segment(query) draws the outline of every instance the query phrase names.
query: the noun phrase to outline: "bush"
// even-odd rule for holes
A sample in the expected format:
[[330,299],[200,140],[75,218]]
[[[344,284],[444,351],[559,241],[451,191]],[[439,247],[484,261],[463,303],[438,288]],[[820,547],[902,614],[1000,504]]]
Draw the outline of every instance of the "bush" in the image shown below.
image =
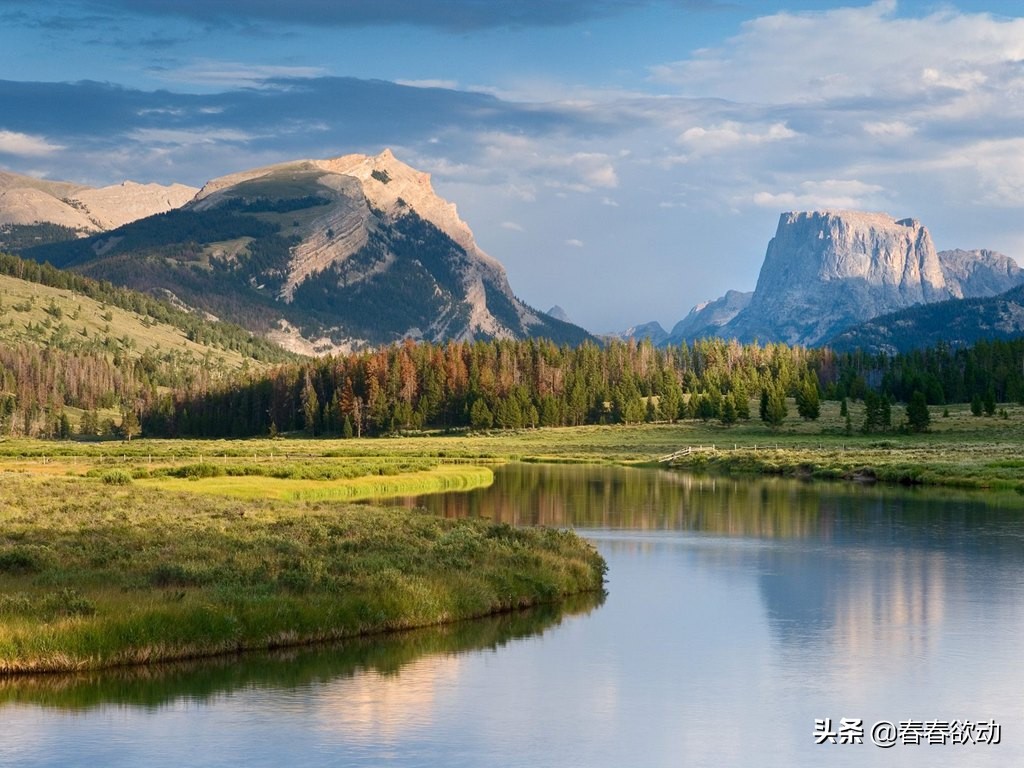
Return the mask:
[[102,474],[101,479],[104,484],[113,485],[128,485],[133,482],[132,475],[128,471],[121,469],[113,469]]
[[38,559],[33,553],[25,551],[21,549],[14,549],[0,553],[0,573],[15,574],[25,574],[37,572],[40,567]]

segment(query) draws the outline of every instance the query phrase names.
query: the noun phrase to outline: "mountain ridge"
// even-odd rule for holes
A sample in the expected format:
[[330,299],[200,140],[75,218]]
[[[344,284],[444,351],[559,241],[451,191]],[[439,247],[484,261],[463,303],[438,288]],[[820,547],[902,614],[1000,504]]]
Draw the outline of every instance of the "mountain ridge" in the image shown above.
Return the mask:
[[677,343],[707,336],[720,336],[745,341],[781,341],[792,344],[818,345],[870,319],[915,306],[953,299],[992,296],[1024,282],[1024,271],[1009,257],[990,250],[937,251],[927,229],[915,218],[896,219],[887,214],[836,210],[781,213],[775,237],[770,240],[754,292],[730,291],[719,299],[699,304],[673,328],[666,343]]
[[514,295],[503,266],[478,246],[468,225],[459,218],[455,205],[435,194],[429,175],[411,168],[386,150],[375,156],[348,155],[322,160],[299,160],[238,172],[209,181],[184,205],[89,237],[25,249],[24,255],[132,287],[171,295],[195,309],[247,325],[302,353],[348,351],[407,338],[435,341],[544,336],[560,342],[578,342],[592,337],[584,330],[531,308]]

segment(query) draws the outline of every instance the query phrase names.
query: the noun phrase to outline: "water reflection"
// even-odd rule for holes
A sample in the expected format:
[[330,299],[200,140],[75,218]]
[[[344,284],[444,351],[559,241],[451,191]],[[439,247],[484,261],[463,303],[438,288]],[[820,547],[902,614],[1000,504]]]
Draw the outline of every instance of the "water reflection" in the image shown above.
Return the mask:
[[[494,486],[465,493],[417,497],[399,502],[409,506],[420,506],[446,517],[483,517],[510,524],[645,531],[689,531],[737,537],[793,539],[814,538],[840,542],[868,538],[873,545],[889,542],[920,543],[937,536],[946,544],[965,541],[963,534],[1020,519],[1024,501],[1018,494],[999,495],[846,483],[813,483],[780,478],[730,478],[699,476],[670,471],[616,467],[517,464],[497,468]],[[999,549],[1009,542],[1002,537],[986,542]],[[993,502],[1006,501],[1005,509]]]
[[386,635],[362,637],[329,644],[174,663],[81,673],[0,678],[0,705],[28,704],[67,710],[84,710],[108,704],[157,710],[183,698],[193,703],[210,702],[241,690],[262,689],[289,690],[329,686],[341,679],[352,678],[401,682],[401,693],[395,695],[376,713],[365,711],[375,706],[373,701],[355,696],[345,705],[364,709],[351,715],[353,721],[381,721],[379,715],[400,716],[404,710],[425,707],[430,703],[416,693],[431,675],[450,675],[456,655],[469,651],[496,650],[515,641],[541,634],[561,624],[565,617],[586,615],[604,601],[603,593],[576,595],[560,603],[480,619]]
[[[1020,637],[1024,635],[1024,534],[1018,497],[999,509],[992,496],[764,479],[718,479],[622,468],[530,465],[502,467],[487,491],[406,500],[447,516],[478,515],[509,523],[574,526],[597,544],[610,566],[607,601],[569,609],[588,615],[579,621],[549,609],[392,638],[186,667],[0,685],[0,763],[32,768],[115,766],[261,766],[436,765],[472,768],[658,766],[985,766],[1024,765],[1024,740],[1020,735]],[[1004,743],[996,747],[815,746],[812,733],[815,718],[995,720],[1004,725]]]
[[[478,516],[518,525],[540,524],[578,528],[618,553],[649,554],[673,541],[706,572],[741,569],[755,580],[771,634],[792,652],[824,652],[827,660],[838,664],[851,654],[874,659],[921,659],[933,652],[949,612],[963,605],[991,604],[1017,599],[1023,587],[1020,566],[1024,559],[1024,530],[1019,496],[1003,497],[1004,506],[993,505],[994,495],[943,490],[800,481],[778,478],[719,478],[631,468],[524,464],[499,468],[493,488],[471,493],[409,500],[443,516]],[[622,537],[608,536],[608,530],[625,532]],[[677,531],[681,540],[665,536]]]

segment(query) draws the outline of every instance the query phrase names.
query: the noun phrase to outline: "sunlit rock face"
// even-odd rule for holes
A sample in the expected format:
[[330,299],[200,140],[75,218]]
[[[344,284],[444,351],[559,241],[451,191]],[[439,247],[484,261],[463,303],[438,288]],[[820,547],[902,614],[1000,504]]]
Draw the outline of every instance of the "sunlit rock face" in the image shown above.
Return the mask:
[[894,310],[953,297],[928,230],[915,219],[896,220],[887,214],[844,211],[786,212],[780,219],[775,237],[770,241],[758,281],[748,306],[723,327],[718,335],[738,337],[741,341],[781,341],[793,344],[813,345],[847,327]]
[[969,250],[954,249],[938,253],[948,289],[958,298],[967,298],[993,296],[1007,291],[1024,282],[1024,272],[1012,258],[997,252],[983,249]]

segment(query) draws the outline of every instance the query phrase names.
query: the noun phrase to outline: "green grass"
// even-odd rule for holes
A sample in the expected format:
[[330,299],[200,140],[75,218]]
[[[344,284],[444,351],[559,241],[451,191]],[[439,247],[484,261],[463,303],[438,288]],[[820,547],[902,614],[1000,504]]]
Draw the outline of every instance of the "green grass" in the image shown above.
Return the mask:
[[148,351],[159,357],[174,350],[184,361],[203,362],[208,369],[223,372],[236,371],[244,365],[260,368],[262,364],[233,351],[191,341],[181,329],[111,305],[104,304],[81,294],[19,279],[0,274],[0,342],[32,344],[38,346],[57,346],[70,349],[101,349],[108,352],[108,358],[116,350],[130,358],[137,359]]
[[[295,479],[254,475],[226,475],[196,478],[165,477],[141,480],[141,484],[166,490],[216,494],[242,499],[272,499],[302,501],[338,500],[353,501],[428,494],[449,491],[463,491],[489,486],[493,481],[493,472],[490,468],[462,465],[445,465],[430,469],[391,475],[371,475],[337,480]],[[106,481],[110,472],[125,471],[113,469],[100,476]]]
[[98,478],[34,476],[5,472],[0,483],[0,673],[93,669],[299,644],[453,621],[555,600],[565,595],[602,588],[604,563],[592,547],[571,533],[546,529],[521,530],[477,520],[447,520],[416,511],[326,502],[245,501],[206,494],[171,492],[131,485],[109,484]]
[[[295,477],[292,470],[335,473],[330,478],[428,469],[434,466],[463,463],[475,466],[508,461],[531,461],[655,465],[658,458],[688,446],[709,448],[675,462],[676,467],[697,471],[748,472],[829,478],[852,478],[970,488],[1018,489],[1024,478],[1024,405],[1005,404],[1006,417],[974,417],[966,405],[950,406],[946,418],[941,407],[932,407],[932,430],[912,435],[896,429],[866,436],[855,428],[864,420],[862,403],[849,404],[854,430],[848,435],[837,402],[824,402],[820,420],[807,422],[797,417],[794,404],[781,428],[773,431],[755,419],[728,428],[716,422],[688,421],[675,424],[647,424],[423,435],[370,439],[310,439],[303,437],[239,440],[142,440],[87,443],[0,439],[0,464],[34,472],[66,473],[123,466],[134,472],[204,463],[227,467],[239,464],[266,468],[266,475]],[[902,407],[893,406],[894,424],[903,421]]]

